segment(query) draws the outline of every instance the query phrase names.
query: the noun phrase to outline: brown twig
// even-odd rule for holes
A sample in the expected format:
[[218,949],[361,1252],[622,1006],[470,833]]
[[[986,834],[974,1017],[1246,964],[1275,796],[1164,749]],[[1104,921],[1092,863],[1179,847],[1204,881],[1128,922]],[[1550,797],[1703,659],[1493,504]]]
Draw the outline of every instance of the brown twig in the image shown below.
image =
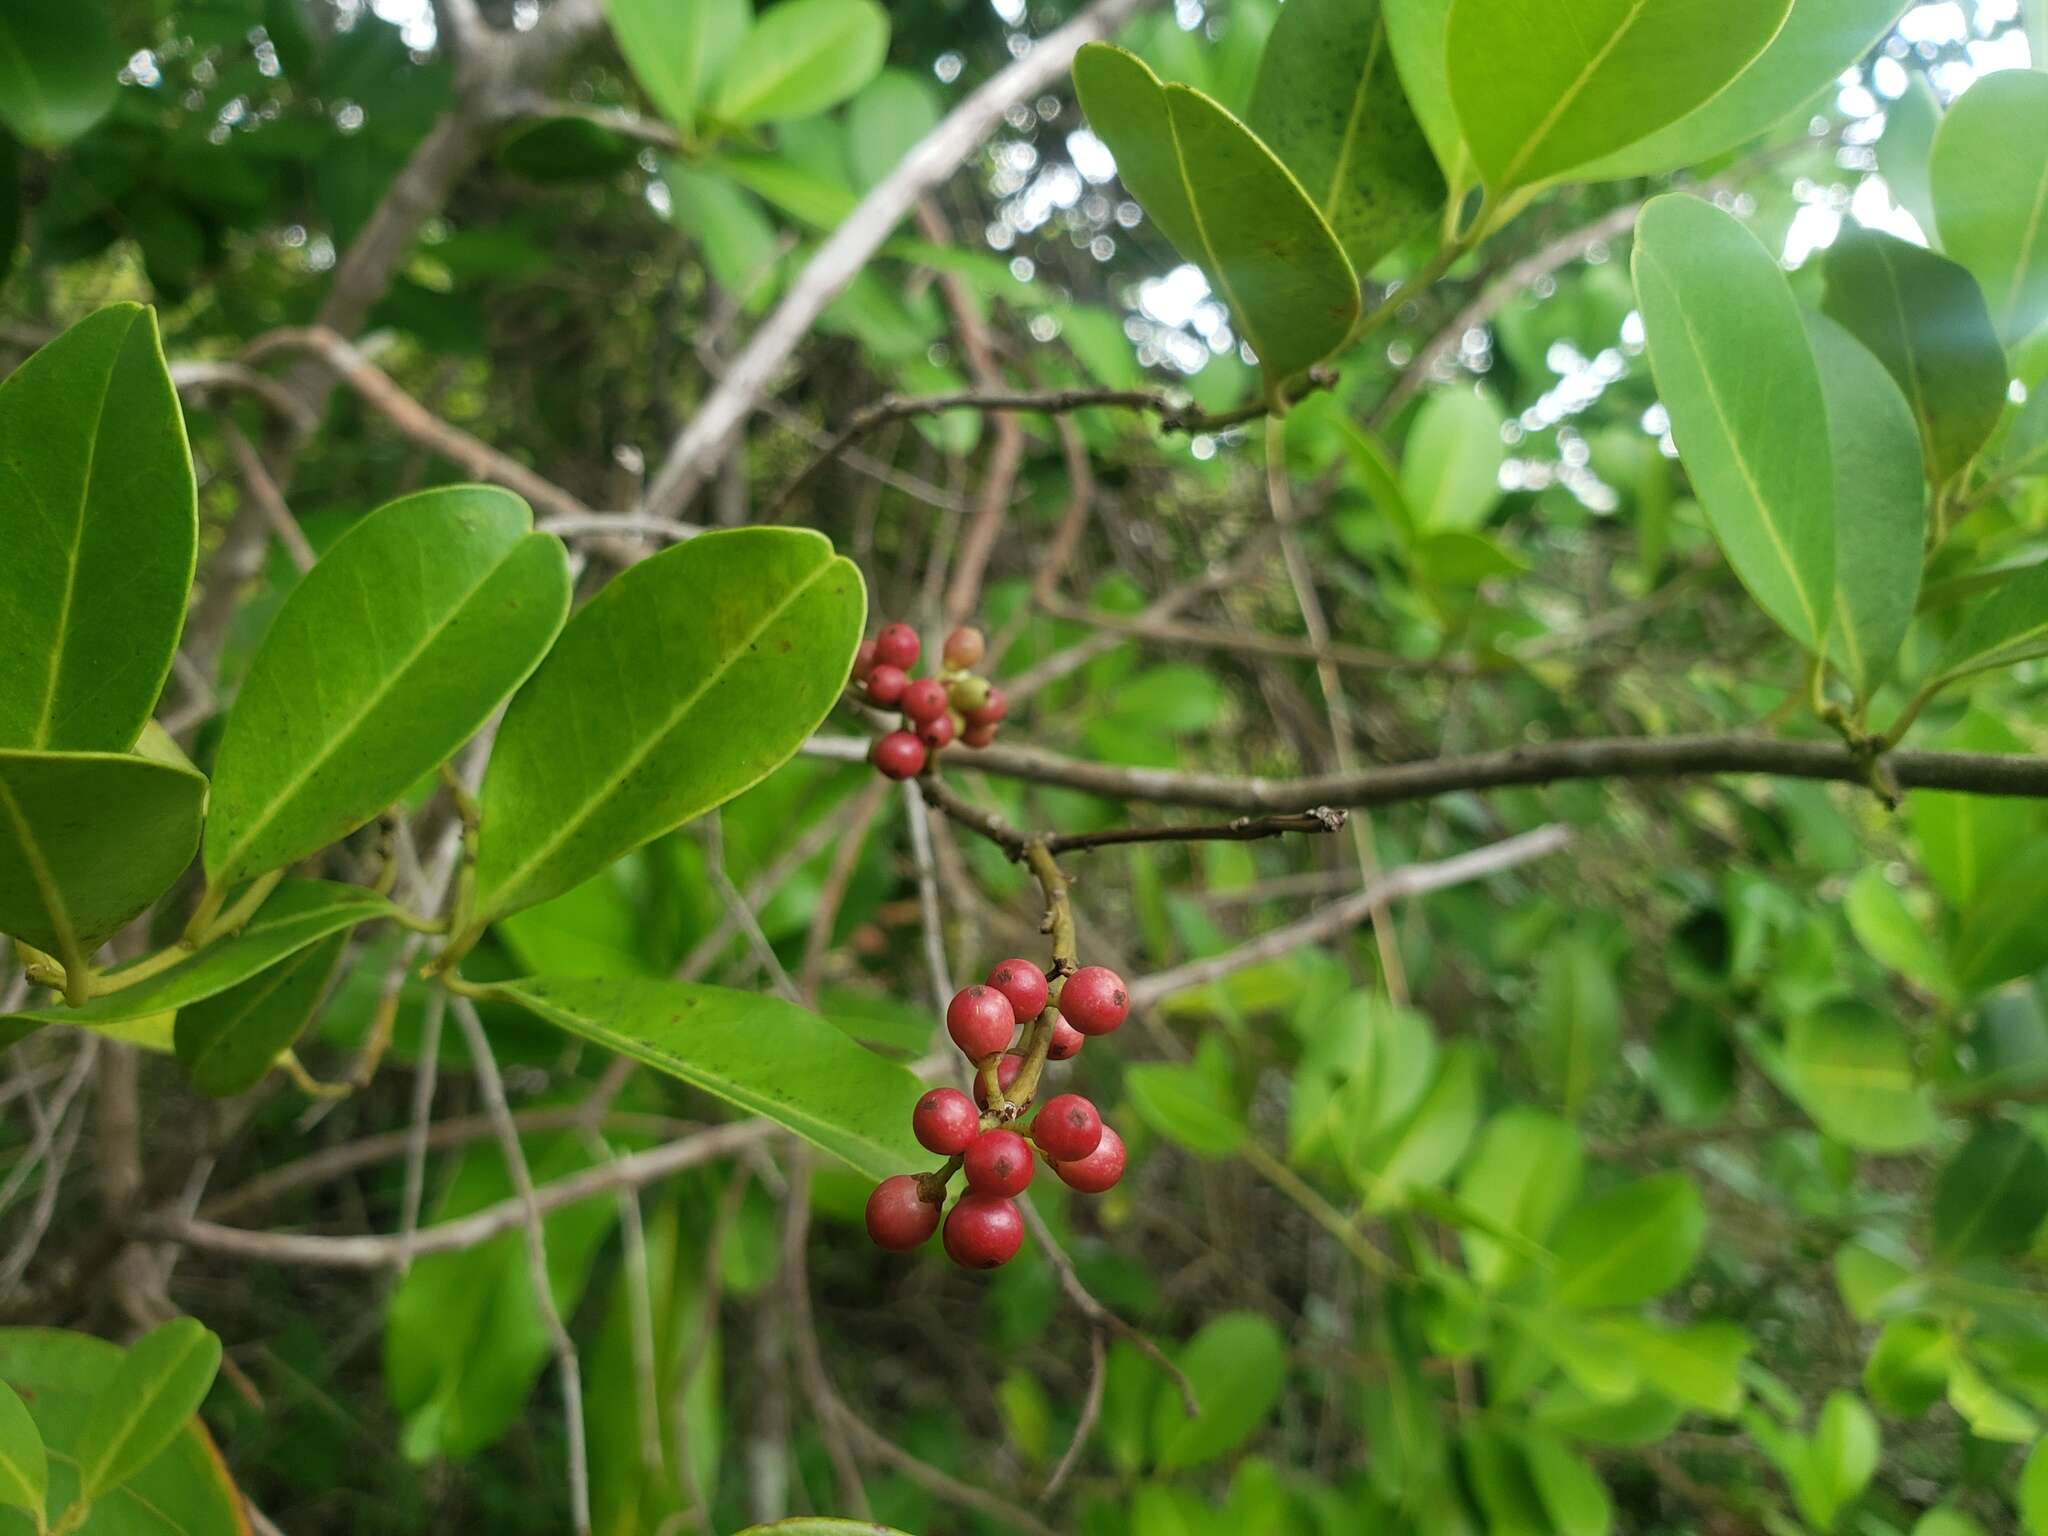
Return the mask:
[[1106,1383],[1106,1356],[1103,1327],[1098,1324],[1090,1328],[1091,1366],[1089,1384],[1075,1429],[1063,1454],[1039,1495],[1039,1502],[1044,1505],[1054,1499],[1075,1467],[1099,1419]]

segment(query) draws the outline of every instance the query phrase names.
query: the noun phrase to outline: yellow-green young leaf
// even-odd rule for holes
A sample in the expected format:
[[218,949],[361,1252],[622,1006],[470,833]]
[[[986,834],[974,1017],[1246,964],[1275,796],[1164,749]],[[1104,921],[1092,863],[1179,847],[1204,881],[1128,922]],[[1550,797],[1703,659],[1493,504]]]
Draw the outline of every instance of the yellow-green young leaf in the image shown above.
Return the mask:
[[119,90],[118,74],[124,57],[104,0],[17,0],[0,13],[0,121],[24,142],[42,149],[56,149],[85,133],[112,108]]
[[188,865],[197,845],[206,802],[207,780],[189,769],[122,754],[0,751],[0,933],[24,940],[77,970],[106,938],[163,894]]
[[2003,412],[2008,384],[2006,363],[1978,284],[1964,267],[1921,247],[1879,231],[1847,228],[1831,246],[1824,260],[1826,287],[1822,308],[1876,356],[1899,386],[1918,423],[1927,477],[1938,485],[1962,468],[1986,442]]
[[1179,1470],[1213,1461],[1233,1451],[1260,1428],[1278,1400],[1287,1375],[1286,1345],[1272,1322],[1256,1312],[1231,1312],[1211,1320],[1181,1350],[1178,1362],[1202,1412],[1189,1419],[1176,1384],[1159,1380],[1152,1425],[1156,1464],[1161,1470]]
[[95,1397],[73,1451],[79,1466],[81,1499],[96,1500],[146,1467],[182,1431],[204,1399],[220,1363],[221,1341],[195,1319],[182,1316],[162,1325],[131,1345],[114,1376]]
[[1475,168],[1452,102],[1446,73],[1445,36],[1451,0],[1381,0],[1389,41],[1408,101],[1420,122],[1452,196],[1461,196],[1474,180]]
[[1980,1125],[1943,1169],[1937,1181],[1932,1217],[1934,1258],[1948,1266],[1975,1257],[2024,1252],[2048,1212],[2048,1152],[2025,1127],[2008,1121],[1992,1121]]
[[[1995,873],[2013,861],[2013,850],[2040,835],[2040,818],[2035,808],[2022,800],[1947,792],[1920,791],[1908,798],[1907,816],[1927,876],[1949,903],[1961,909],[1970,906]],[[1936,743],[1945,751],[2020,754],[2032,750],[2003,719],[1980,707],[1974,707]]]
[[1746,143],[1798,113],[1885,38],[1910,0],[1796,0],[1770,44],[1726,87],[1680,119],[1617,152],[1573,171],[1573,179],[1591,181],[1654,175],[1701,162]]
[[1878,168],[1894,200],[1912,216],[1931,240],[1938,234],[1937,217],[1931,185],[1931,153],[1942,119],[1942,108],[1923,73],[1912,73],[1905,93],[1885,107],[1885,128],[1876,147]]
[[902,1532],[867,1521],[806,1517],[798,1517],[761,1525],[752,1526],[741,1532],[738,1536],[906,1536]]
[[1833,466],[1829,450],[1826,404],[1813,352],[1783,271],[1750,230],[1700,198],[1668,194],[1646,204],[1637,226],[1632,270],[1654,376],[1683,463],[1718,541],[1741,581],[1770,616],[1810,653],[1824,647],[1834,603]]
[[1835,539],[1835,608],[1828,655],[1840,663],[1860,699],[1867,699],[1885,679],[1912,619],[1920,585],[1926,538],[1926,493],[1915,421],[1895,382],[1874,355],[1828,316],[1804,312],[1825,401],[1832,468]]
[[1971,1516],[1952,1506],[1945,1505],[1928,1511],[1915,1523],[1910,1536],[1986,1536],[1983,1526]]
[[1935,137],[1929,171],[1934,208],[1942,249],[1978,277],[2000,338],[2014,344],[2031,334],[2048,316],[2048,75],[2036,69],[1999,71],[1984,75],[1952,105]]
[[876,1179],[929,1162],[908,1132],[909,1114],[923,1087],[904,1067],[865,1049],[825,1020],[774,997],[715,987],[647,979],[527,979],[496,984],[495,991],[559,1027],[656,1068],[754,1113],[773,1120]]
[[95,997],[79,1008],[41,1007],[0,1018],[0,1038],[17,1038],[44,1024],[61,1023],[90,1028],[117,1025],[181,1009],[224,992],[335,932],[390,914],[390,902],[361,887],[313,880],[284,883],[237,936],[212,944],[185,961],[133,985]]
[[885,178],[917,142],[938,123],[941,107],[935,90],[924,77],[903,70],[885,69],[849,103],[846,120],[848,158],[857,184],[869,189]]
[[1646,1384],[1681,1404],[1724,1418],[1735,1416],[1744,1397],[1739,1373],[1753,1342],[1737,1323],[1710,1321],[1673,1329],[1628,1316],[1597,1320],[1590,1324],[1630,1361]]
[[698,113],[708,87],[746,35],[752,22],[750,0],[691,0],[681,5],[672,0],[604,0],[604,10],[618,48],[639,84],[663,115],[687,138],[694,135]]
[[1902,1316],[1887,1321],[1866,1360],[1862,1378],[1865,1391],[1879,1410],[1893,1417],[1916,1418],[1943,1398],[1955,1356],[1954,1338],[1940,1323],[1922,1316]]
[[1342,1146],[1360,1146],[1407,1115],[1431,1080],[1436,1063],[1436,1044],[1426,1018],[1368,993],[1347,993],[1324,1013],[1294,1075],[1290,1111],[1290,1156],[1299,1162],[1310,1162]]
[[1445,186],[1423,131],[1400,85],[1379,0],[1293,0],[1282,10],[1264,47],[1245,123],[1289,169],[1324,216],[1359,276],[1428,222],[1445,198]]
[[[1584,1159],[1580,1139],[1570,1122],[1531,1107],[1505,1110],[1488,1122],[1458,1179],[1457,1194],[1463,1204],[1495,1223],[1540,1246],[1578,1192]],[[1492,1237],[1468,1228],[1460,1232],[1470,1274],[1482,1290],[1499,1290],[1531,1269],[1529,1261]]]
[[1558,1261],[1551,1298],[1553,1305],[1578,1310],[1630,1306],[1655,1297],[1678,1283],[1690,1269],[1706,1233],[1706,1213],[1697,1190],[1685,1175],[1674,1172],[1649,1176],[1615,1188],[1579,1206],[1565,1217],[1550,1245]]
[[260,1081],[280,1053],[292,1045],[307,1026],[326,993],[348,943],[346,930],[333,934],[233,988],[179,1010],[175,1023],[174,1050],[198,1089],[212,1096],[225,1097],[248,1091]]
[[[51,1328],[0,1329],[0,1378],[13,1388],[27,1407],[48,1451],[48,1506],[57,1522],[76,1501],[79,1485],[79,1445],[92,1403],[121,1370],[125,1352],[98,1337]],[[139,1472],[98,1501],[79,1536],[196,1536],[200,1533],[239,1533],[247,1530],[242,1497],[229,1480],[225,1464],[200,1420],[192,1415],[164,1451]]]
[[1495,398],[1481,389],[1454,387],[1431,394],[1418,411],[1404,445],[1399,477],[1404,503],[1412,512],[1416,528],[1424,534],[1475,529],[1485,522],[1502,497],[1498,475],[1507,450],[1500,434],[1505,418]]
[[1620,995],[1608,960],[1591,938],[1574,933],[1547,948],[1542,959],[1526,1042],[1531,1061],[1541,1085],[1570,1113],[1575,1111],[1619,1064],[1619,1044],[1622,1020]]
[[1182,85],[1163,86],[1138,57],[1108,44],[1088,44],[1075,55],[1074,81],[1089,123],[1115,155],[1123,181],[1183,257],[1203,269],[1259,358],[1270,389],[1305,370],[1342,345],[1358,315],[1358,279],[1329,225],[1301,185],[1261,141],[1214,101]]
[[2025,1406],[1994,1386],[1968,1359],[1959,1356],[1951,1363],[1947,1385],[1948,1401],[1977,1438],[2009,1444],[2027,1444],[2036,1439],[2042,1430],[2039,1422]]
[[1123,1084],[1141,1118],[1160,1134],[1205,1157],[1227,1157],[1241,1147],[1248,1132],[1242,1110],[1229,1096],[1225,1085],[1197,1066],[1171,1063],[1141,1063],[1126,1070]]
[[194,570],[197,535],[196,490],[182,416],[150,309],[123,303],[97,312],[45,345],[0,384],[0,596],[0,747],[77,751],[127,751],[154,710],[177,645]]
[[42,1436],[23,1401],[13,1388],[0,1381],[0,1504],[30,1511],[37,1521],[38,1530],[42,1528],[48,1485],[47,1455]]
[[1606,1536],[1613,1526],[1613,1511],[1610,1498],[1599,1474],[1585,1457],[1572,1450],[1562,1439],[1541,1431],[1528,1431],[1521,1437],[1527,1468],[1555,1536]]
[[365,824],[456,751],[539,664],[567,617],[571,582],[561,541],[531,531],[532,511],[520,497],[490,486],[457,486],[404,497],[367,516],[338,540],[286,599],[253,662],[225,727],[216,764],[204,855],[209,881],[221,887],[297,862]]
[[2037,839],[2016,848],[2009,846],[1998,851],[1979,890],[1964,909],[1949,949],[1948,965],[1964,994],[1975,996],[2048,965],[2048,933],[2037,919],[2048,900],[2048,867],[2043,861],[2048,845]]
[[1881,1239],[1860,1239],[1843,1244],[1836,1252],[1833,1265],[1837,1287],[1850,1314],[1861,1322],[1872,1322],[1925,1295],[1925,1287],[1906,1260],[1911,1255],[1880,1251]]
[[504,718],[482,788],[482,835],[476,870],[476,924],[571,889],[617,858],[746,790],[791,756],[829,711],[849,673],[865,617],[865,592],[858,570],[816,532],[760,527],[704,534],[625,570],[572,618],[544,663],[515,698]]
[[1960,625],[1935,667],[1934,677],[1947,682],[2048,654],[2048,561],[2016,570],[1990,592],[1972,599]]
[[1789,1476],[1796,1502],[1811,1525],[1820,1530],[1831,1529],[1840,1510],[1857,1497],[1868,1484],[1878,1462],[1880,1439],[1878,1424],[1860,1399],[1847,1392],[1833,1392],[1825,1403],[1796,1475]]
[[1889,883],[1880,867],[1873,865],[1858,875],[1845,894],[1844,909],[1855,937],[1867,952],[1890,969],[1937,994],[1948,997],[1955,986],[1936,941],[1935,925],[1910,911],[1898,891]]
[[1468,1042],[1459,1042],[1444,1052],[1432,1082],[1407,1118],[1357,1146],[1349,1162],[1350,1175],[1372,1209],[1383,1210],[1401,1206],[1415,1191],[1440,1185],[1455,1169],[1469,1146],[1478,1122],[1482,1064],[1480,1052]]
[[891,30],[887,13],[873,0],[782,0],[762,14],[724,62],[709,115],[721,121],[743,126],[808,117],[841,103],[865,86],[883,66]]
[[1859,1002],[1838,1000],[1793,1021],[1787,1032],[1782,1063],[1792,1092],[1823,1132],[1858,1150],[1895,1152],[1926,1144],[1940,1128],[1925,1085],[1916,1080],[1908,1037],[1896,1019]]
[[1484,183],[1493,197],[1567,173],[1624,148],[1688,114],[1729,86],[1771,44],[1792,7],[1788,0],[1559,0],[1543,6],[1506,0],[1453,0],[1445,29],[1449,92]]
[[2028,1457],[2019,1480],[2017,1499],[2022,1524],[2028,1536],[2048,1536],[2048,1438],[2038,1442]]

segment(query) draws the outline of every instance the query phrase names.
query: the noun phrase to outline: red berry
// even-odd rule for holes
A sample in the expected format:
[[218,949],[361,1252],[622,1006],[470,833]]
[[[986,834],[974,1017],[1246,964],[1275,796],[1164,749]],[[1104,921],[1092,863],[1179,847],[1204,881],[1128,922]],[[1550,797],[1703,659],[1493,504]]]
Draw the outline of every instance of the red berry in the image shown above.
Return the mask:
[[996,737],[997,727],[992,724],[985,725],[967,724],[960,738],[963,744],[970,748],[979,749],[992,745]]
[[1060,996],[1059,1011],[1077,1029],[1087,1035],[1107,1034],[1119,1027],[1128,1013],[1129,999],[1122,979],[1112,970],[1098,965],[1081,969],[1067,979]]
[[1053,1061],[1064,1061],[1078,1055],[1086,1041],[1086,1037],[1063,1018],[1056,1018],[1047,1058]]
[[1090,1101],[1077,1094],[1065,1093],[1048,1100],[1040,1109],[1032,1125],[1032,1137],[1039,1147],[1057,1161],[1074,1161],[1086,1159],[1102,1141],[1104,1129],[1099,1113]]
[[908,676],[902,668],[886,662],[877,662],[867,674],[864,687],[869,702],[882,707],[894,706],[898,703],[909,685]]
[[922,648],[915,630],[907,624],[899,622],[884,627],[875,638],[876,654],[881,662],[906,670],[915,665]]
[[999,687],[991,687],[988,691],[986,701],[979,707],[966,713],[966,723],[971,726],[993,725],[1005,718],[1007,711],[1007,697]]
[[998,963],[987,976],[986,984],[1000,992],[1010,1001],[1016,1017],[1020,1021],[1035,1019],[1045,1008],[1048,996],[1048,982],[1043,972],[1028,959],[1012,958]]
[[1125,1169],[1126,1155],[1123,1139],[1109,1126],[1103,1123],[1099,1141],[1094,1150],[1081,1159],[1054,1163],[1056,1175],[1070,1187],[1082,1193],[1099,1194],[1111,1189],[1120,1179]]
[[980,1133],[980,1115],[967,1095],[956,1089],[943,1087],[929,1091],[919,1099],[913,1109],[912,1128],[917,1140],[928,1150],[941,1155],[952,1156],[966,1151]]
[[969,1269],[993,1269],[1009,1261],[1020,1248],[1024,1231],[1021,1215],[1009,1198],[969,1192],[957,1201],[945,1221],[944,1248],[956,1264]]
[[941,713],[933,719],[920,724],[917,731],[920,740],[932,751],[941,750],[953,741],[955,734],[955,726],[952,716],[947,713]]
[[1009,1197],[1022,1193],[1030,1184],[1034,1170],[1033,1152],[1022,1136],[1011,1130],[996,1129],[981,1133],[969,1146],[964,1155],[963,1168],[969,1188],[979,1194]]
[[917,1176],[901,1173],[885,1179],[877,1185],[868,1200],[865,1214],[867,1231],[876,1245],[891,1251],[908,1251],[926,1242],[939,1225],[940,1207],[919,1197]]
[[986,643],[982,632],[976,628],[964,626],[954,630],[946,639],[943,650],[943,658],[945,666],[962,671],[970,670],[982,660],[986,651]]
[[909,720],[921,724],[946,714],[949,706],[944,686],[934,678],[924,678],[908,683],[899,700],[899,708]]
[[954,996],[947,1010],[946,1025],[951,1038],[969,1059],[979,1063],[1008,1047],[1015,1033],[1016,1019],[1008,998],[988,986],[969,986]]
[[870,639],[862,642],[857,649],[852,669],[852,678],[857,682],[864,682],[877,663],[875,642]]
[[874,741],[869,756],[871,763],[888,778],[899,780],[912,778],[922,771],[926,760],[926,747],[915,734],[900,730],[885,734]]
[[[1007,1093],[1021,1073],[1023,1066],[1022,1057],[1005,1055],[999,1063],[997,1073],[999,1086]],[[989,1107],[989,1100],[984,1091],[978,1072],[974,1084],[974,1100],[985,1112]]]

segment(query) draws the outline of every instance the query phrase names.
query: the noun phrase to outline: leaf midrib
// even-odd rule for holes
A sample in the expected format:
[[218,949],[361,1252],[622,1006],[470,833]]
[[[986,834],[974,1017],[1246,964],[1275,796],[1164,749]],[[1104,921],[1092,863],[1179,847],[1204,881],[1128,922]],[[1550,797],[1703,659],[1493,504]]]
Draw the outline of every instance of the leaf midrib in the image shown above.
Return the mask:
[[0,775],[0,809],[4,811],[28,862],[32,879],[58,937],[59,958],[70,972],[85,966],[87,958],[82,951],[74,924],[25,812],[4,777]]
[[538,849],[491,889],[488,900],[479,897],[478,925],[491,920],[502,913],[504,901],[563,845],[617,790],[676,729],[710,689],[717,685],[771,626],[838,562],[829,554],[816,569],[790,590],[676,708],[658,730],[651,732],[572,814],[559,820],[555,831]]
[[1351,107],[1341,139],[1325,205],[1325,212],[1334,229],[1336,213],[1342,199],[1351,161],[1357,145],[1370,92],[1369,88],[1386,38],[1384,15],[1377,15],[1366,60],[1353,95]]
[[1595,72],[1601,67],[1646,8],[1649,0],[1633,0],[1629,12],[1588,60],[1579,73],[1541,120],[1503,172],[1498,190],[1516,185],[1516,178],[1522,167],[1556,128],[1558,123],[1583,92]]

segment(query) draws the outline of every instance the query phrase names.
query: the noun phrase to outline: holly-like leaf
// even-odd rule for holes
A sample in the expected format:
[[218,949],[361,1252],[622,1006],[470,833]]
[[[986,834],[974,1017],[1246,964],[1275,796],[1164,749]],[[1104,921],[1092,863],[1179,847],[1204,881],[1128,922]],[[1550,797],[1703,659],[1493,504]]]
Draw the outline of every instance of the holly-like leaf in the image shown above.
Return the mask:
[[1281,12],[1262,54],[1246,122],[1292,173],[1328,222],[1357,274],[1365,274],[1383,256],[1423,226],[1443,203],[1446,189],[1426,137],[1401,87],[1378,0],[1292,0]]
[[221,1340],[194,1319],[182,1316],[162,1325],[131,1345],[114,1376],[96,1395],[73,1452],[79,1468],[80,1498],[92,1502],[138,1473],[166,1449],[191,1419],[209,1390],[221,1359]]
[[402,498],[365,517],[336,542],[289,595],[260,648],[225,727],[216,766],[204,858],[210,882],[222,887],[295,862],[337,841],[373,818],[454,753],[533,671],[562,627],[570,599],[570,575],[560,540],[531,532],[531,509],[517,495],[486,486],[458,486]]
[[890,32],[888,14],[873,0],[783,0],[763,13],[725,61],[708,115],[721,121],[744,126],[809,117],[847,100],[877,75],[886,57]]
[[1260,360],[1270,391],[1341,346],[1358,315],[1358,279],[1323,214],[1273,151],[1213,100],[1183,85],[1164,85],[1137,56],[1108,44],[1088,44],[1075,55],[1074,80],[1089,123],[1114,153],[1124,183],[1183,257],[1204,270]]
[[1444,33],[1449,93],[1483,181],[1493,197],[1577,170],[1650,135],[1723,92],[1771,44],[1792,8],[1790,0],[1724,0],[1710,5],[1694,0],[1555,0],[1552,5],[1503,5],[1497,0],[1452,0]]
[[1835,551],[1832,460],[1829,450],[1826,405],[1814,356],[1784,273],[1764,246],[1734,218],[1699,199],[1673,194],[1651,200],[1638,220],[1633,273],[1654,376],[1682,459],[1717,539],[1736,572],[1764,610],[1801,645],[1817,654],[1825,644],[1834,605]]
[[2009,345],[2027,338],[2048,316],[2048,74],[2036,69],[1987,72],[1953,103],[1935,136],[1927,173],[1942,250],[1977,276],[1998,334]]
[[543,665],[520,691],[505,715],[482,788],[482,835],[476,870],[476,926],[572,888],[620,856],[748,789],[793,754],[830,709],[849,673],[865,617],[865,591],[858,571],[820,535],[804,530],[760,528],[706,533],[625,570],[572,618]]
[[923,1087],[908,1070],[862,1047],[824,1019],[771,996],[662,980],[531,978],[496,984],[496,991],[560,1028],[645,1063],[783,1126],[877,1180],[930,1162],[908,1131],[910,1111]]
[[1876,356],[1900,387],[1919,426],[1928,480],[1939,485],[1968,463],[1996,427],[2004,407],[2007,387],[2006,362],[1978,284],[1964,267],[1923,248],[1878,230],[1846,229],[1829,249],[1824,261],[1826,286],[1823,309]]
[[90,315],[34,354],[0,384],[0,655],[0,746],[57,751],[127,751],[155,708],[176,649],[194,572],[197,538],[196,490],[180,406],[163,356],[153,311],[122,303]]
[[190,769],[121,754],[0,751],[0,932],[26,941],[79,971],[100,943],[162,895],[188,865],[197,845],[207,797],[207,780]]

